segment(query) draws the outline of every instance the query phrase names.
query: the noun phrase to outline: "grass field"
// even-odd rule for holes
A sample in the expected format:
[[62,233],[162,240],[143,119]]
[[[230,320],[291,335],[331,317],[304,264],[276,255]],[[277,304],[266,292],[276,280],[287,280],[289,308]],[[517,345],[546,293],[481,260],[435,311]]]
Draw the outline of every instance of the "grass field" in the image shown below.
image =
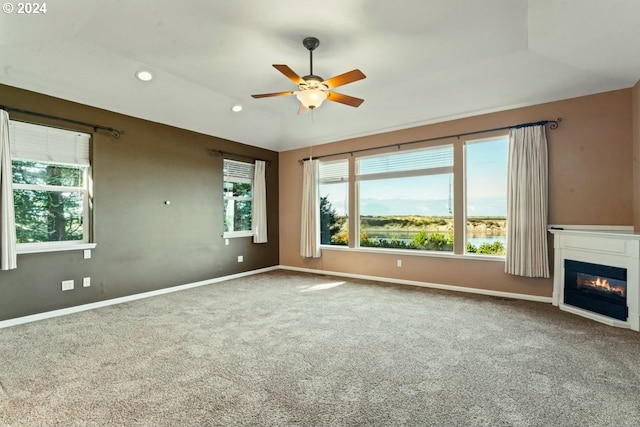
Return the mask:
[[[453,217],[429,216],[361,216],[361,229],[371,236],[392,237],[391,234],[398,238],[410,238],[418,232],[423,231],[430,233],[449,233],[453,232]],[[506,217],[469,217],[467,220],[467,235],[479,236],[488,235],[493,236],[506,235]]]

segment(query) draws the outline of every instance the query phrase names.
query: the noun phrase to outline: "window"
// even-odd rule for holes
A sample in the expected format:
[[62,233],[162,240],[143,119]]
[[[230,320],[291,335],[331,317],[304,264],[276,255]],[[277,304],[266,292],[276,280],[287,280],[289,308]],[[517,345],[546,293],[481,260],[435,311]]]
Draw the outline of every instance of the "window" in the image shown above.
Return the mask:
[[89,149],[90,135],[83,133],[20,122],[10,121],[10,139],[12,155],[12,177],[14,193],[16,232],[18,247],[33,249],[39,247],[61,248],[73,244],[90,242],[90,182],[89,178],[90,164]]
[[507,184],[508,138],[503,137],[477,141],[470,141],[465,144],[465,166],[466,178],[465,182],[466,204],[466,253],[490,255],[506,255]]
[[[504,256],[506,252],[507,209],[506,204],[507,186],[508,136],[499,136],[471,141],[458,140],[453,143],[412,150],[400,150],[383,154],[358,156],[353,159],[354,171],[349,173],[350,160],[342,160],[321,162],[319,168],[320,238],[323,245],[347,245],[352,247],[428,251],[475,256],[479,255]],[[349,182],[355,179],[355,194],[349,194]],[[348,215],[349,200],[358,214]],[[358,231],[349,243],[349,229]],[[465,161],[454,166],[454,157]],[[454,212],[454,206],[459,206],[459,212]]]
[[319,165],[320,229],[320,241],[322,245],[337,245],[348,246],[348,185],[349,167],[348,160],[342,160],[322,162]]
[[356,180],[358,184],[359,241],[360,247],[372,247],[420,250],[453,251],[453,145],[445,145],[436,147],[356,158]]
[[252,196],[254,172],[254,165],[247,163],[224,159],[223,162],[223,170],[224,180],[223,184],[224,202],[224,237],[240,237],[253,235],[252,226]]

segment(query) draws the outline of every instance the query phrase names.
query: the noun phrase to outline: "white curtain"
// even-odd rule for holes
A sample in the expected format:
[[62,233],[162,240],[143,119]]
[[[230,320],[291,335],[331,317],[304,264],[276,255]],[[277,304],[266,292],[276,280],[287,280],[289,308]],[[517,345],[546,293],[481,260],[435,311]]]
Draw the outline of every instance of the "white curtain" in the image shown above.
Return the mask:
[[12,182],[12,170],[11,155],[9,139],[9,117],[6,111],[0,109],[0,270],[8,270],[17,268],[16,232]]
[[266,192],[266,182],[265,175],[266,161],[256,160],[254,170],[253,197],[252,227],[254,231],[253,242],[256,243],[267,243],[267,215]]
[[507,208],[507,250],[505,271],[510,274],[528,277],[550,277],[547,244],[548,183],[548,163],[547,144],[544,125],[510,129],[509,144]]
[[318,160],[309,160],[304,162],[303,173],[302,215],[301,220],[301,236],[300,253],[302,257],[311,258],[319,258],[321,255],[319,233],[319,213],[318,190]]

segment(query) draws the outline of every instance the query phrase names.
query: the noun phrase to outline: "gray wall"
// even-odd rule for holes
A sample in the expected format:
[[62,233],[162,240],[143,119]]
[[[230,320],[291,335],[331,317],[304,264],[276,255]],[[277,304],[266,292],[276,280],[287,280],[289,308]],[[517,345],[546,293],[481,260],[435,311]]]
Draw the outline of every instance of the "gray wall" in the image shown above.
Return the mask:
[[[97,244],[91,259],[85,260],[81,251],[18,255],[18,270],[0,271],[0,320],[8,319],[227,275],[278,264],[278,153],[130,117],[6,86],[0,85],[0,104],[107,126],[127,131],[119,141],[102,134],[94,134],[92,149],[94,189],[94,240]],[[228,246],[224,246],[222,215],[222,157],[212,155],[209,150],[222,150],[270,160],[271,164],[267,168],[268,244],[253,244],[250,238],[231,238]],[[12,118],[92,132],[88,129],[10,112]],[[75,279],[75,290],[61,292],[61,280]],[[88,288],[82,288],[82,277],[91,277],[92,285]],[[244,263],[237,263],[238,255],[244,255]]]

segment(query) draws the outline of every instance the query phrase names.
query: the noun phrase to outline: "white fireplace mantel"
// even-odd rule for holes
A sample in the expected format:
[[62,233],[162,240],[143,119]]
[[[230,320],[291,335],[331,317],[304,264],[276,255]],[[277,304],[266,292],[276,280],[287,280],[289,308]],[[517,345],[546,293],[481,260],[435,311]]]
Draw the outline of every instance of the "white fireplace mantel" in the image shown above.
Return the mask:
[[[640,233],[634,233],[632,227],[622,226],[552,226],[549,230],[554,236],[554,273],[552,302],[562,310],[586,317],[610,325],[640,331]],[[623,268],[627,270],[627,295],[628,317],[626,321],[617,320],[603,315],[569,305],[564,304],[564,281],[565,277],[564,264],[565,259]]]

